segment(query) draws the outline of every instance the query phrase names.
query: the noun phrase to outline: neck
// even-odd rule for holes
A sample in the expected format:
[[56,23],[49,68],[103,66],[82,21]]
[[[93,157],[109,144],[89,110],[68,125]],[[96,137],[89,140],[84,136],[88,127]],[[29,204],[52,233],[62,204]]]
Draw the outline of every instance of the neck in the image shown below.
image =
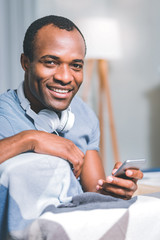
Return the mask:
[[27,83],[24,81],[23,90],[24,88],[24,94],[26,98],[27,98],[30,103],[31,108],[34,112],[38,113],[40,110],[45,109],[45,106],[42,104],[41,103],[39,100],[34,97],[30,91],[30,90]]

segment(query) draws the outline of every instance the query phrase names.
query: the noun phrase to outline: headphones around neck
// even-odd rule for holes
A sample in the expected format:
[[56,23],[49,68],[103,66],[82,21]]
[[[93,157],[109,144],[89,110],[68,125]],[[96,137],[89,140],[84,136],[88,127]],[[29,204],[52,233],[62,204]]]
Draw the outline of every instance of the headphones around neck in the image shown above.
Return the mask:
[[25,98],[23,87],[23,81],[19,86],[17,90],[17,94],[21,105],[24,110],[25,110],[26,114],[32,118],[34,122],[34,124],[37,130],[39,130],[51,133],[54,132],[60,132],[64,133],[70,130],[72,127],[74,123],[75,117],[73,113],[71,112],[71,108],[69,107],[65,110],[61,112],[61,115],[59,119],[59,116],[53,111],[48,109],[44,109],[39,112],[38,114],[34,112],[31,108],[30,103],[27,98]]

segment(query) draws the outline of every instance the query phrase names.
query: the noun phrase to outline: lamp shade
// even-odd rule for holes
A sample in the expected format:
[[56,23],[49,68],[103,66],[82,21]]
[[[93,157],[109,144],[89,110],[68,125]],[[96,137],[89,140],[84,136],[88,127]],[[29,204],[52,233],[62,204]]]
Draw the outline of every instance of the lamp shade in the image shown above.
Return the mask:
[[85,18],[77,20],[77,24],[80,29],[82,32],[85,38],[87,46],[87,53],[86,58],[105,59],[116,59],[120,58],[121,54],[120,37],[117,21],[113,19],[103,18]]

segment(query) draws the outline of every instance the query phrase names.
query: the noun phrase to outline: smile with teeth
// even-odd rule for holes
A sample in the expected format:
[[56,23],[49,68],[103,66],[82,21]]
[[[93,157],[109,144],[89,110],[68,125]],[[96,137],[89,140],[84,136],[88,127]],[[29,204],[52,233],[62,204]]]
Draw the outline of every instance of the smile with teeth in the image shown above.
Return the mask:
[[58,89],[54,88],[52,89],[54,92],[61,93],[68,93],[69,91],[70,90]]

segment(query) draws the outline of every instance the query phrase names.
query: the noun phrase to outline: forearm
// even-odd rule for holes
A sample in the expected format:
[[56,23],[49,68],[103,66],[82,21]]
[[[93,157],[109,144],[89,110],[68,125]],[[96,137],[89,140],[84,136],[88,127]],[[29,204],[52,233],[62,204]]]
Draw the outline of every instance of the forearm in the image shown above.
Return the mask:
[[33,130],[27,130],[29,131],[24,131],[13,136],[0,140],[0,163],[1,163],[10,158],[24,152],[32,150],[33,151],[37,153],[44,154],[46,154],[56,156],[67,160],[73,164],[75,177],[76,176],[77,177],[81,174],[82,167],[84,160],[84,155],[82,151],[71,141],[62,137],[49,133],[41,131]]
[[33,136],[34,130],[27,130],[29,131],[24,131],[17,134],[13,136],[0,140],[0,163],[4,162],[4,161],[21,153],[24,152],[34,149],[33,148],[34,137]]
[[99,179],[105,179],[105,174],[102,162],[97,151],[95,150],[88,150],[86,153],[83,167],[81,175],[81,183],[82,187],[85,192],[97,192],[96,186]]

